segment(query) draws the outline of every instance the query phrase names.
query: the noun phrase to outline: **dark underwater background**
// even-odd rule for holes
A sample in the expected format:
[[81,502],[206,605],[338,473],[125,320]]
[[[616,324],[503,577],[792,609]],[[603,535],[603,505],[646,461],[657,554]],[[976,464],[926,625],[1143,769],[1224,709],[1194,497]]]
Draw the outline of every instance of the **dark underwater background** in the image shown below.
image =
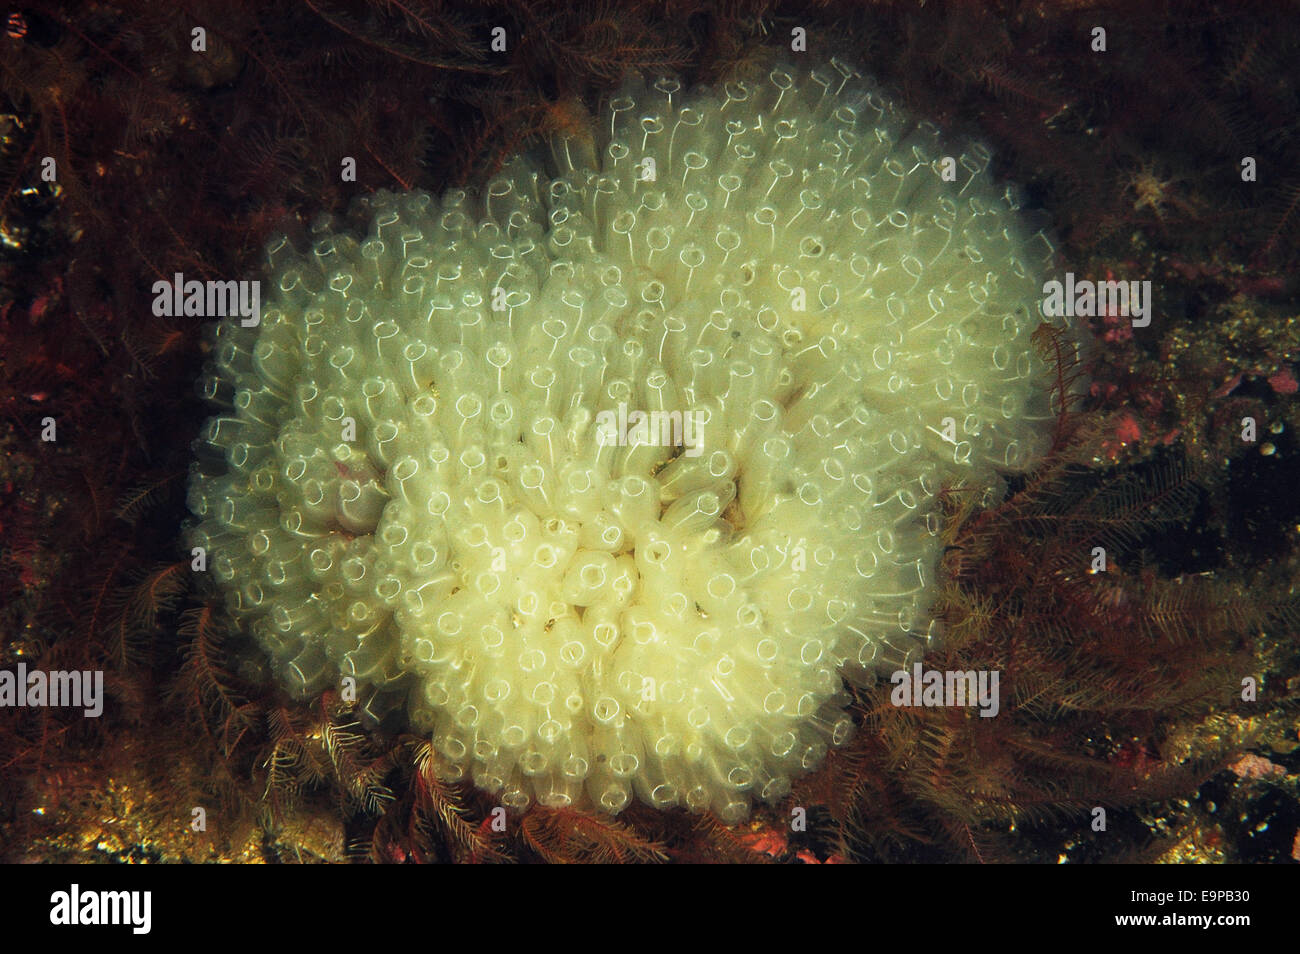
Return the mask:
[[[81,862],[606,861],[1295,863],[1300,857],[1300,653],[1296,590],[1300,513],[1300,6],[1291,2],[1059,2],[701,3],[141,2],[104,0],[13,6],[0,32],[0,666],[104,670],[107,701],[98,720],[57,708],[0,710],[0,860]],[[490,796],[434,778],[429,743],[394,726],[368,730],[336,695],[296,704],[267,679],[264,664],[194,579],[181,536],[191,444],[208,413],[194,389],[205,357],[201,321],[153,315],[151,285],[174,274],[221,280],[257,276],[263,243],[374,190],[474,186],[517,151],[537,145],[634,68],[707,83],[785,49],[802,28],[809,58],[844,57],[898,92],[911,110],[990,144],[997,171],[1051,219],[1065,267],[1080,275],[1152,282],[1158,304],[1149,328],[1099,317],[1087,367],[1059,366],[1088,384],[1060,421],[1054,455],[986,509],[952,498],[941,615],[950,634],[932,667],[1004,670],[1003,715],[890,707],[887,683],[853,691],[856,736],[780,805],[759,807],[743,826],[636,805],[616,819],[537,807],[495,832]],[[1086,573],[1086,556],[1099,544],[1112,556],[1107,574]],[[342,156],[356,158],[356,182],[339,181]],[[807,808],[807,830],[790,831],[791,807]],[[193,807],[205,807],[207,827],[193,830]],[[40,439],[50,416],[58,439]],[[507,49],[489,48],[499,26]]]

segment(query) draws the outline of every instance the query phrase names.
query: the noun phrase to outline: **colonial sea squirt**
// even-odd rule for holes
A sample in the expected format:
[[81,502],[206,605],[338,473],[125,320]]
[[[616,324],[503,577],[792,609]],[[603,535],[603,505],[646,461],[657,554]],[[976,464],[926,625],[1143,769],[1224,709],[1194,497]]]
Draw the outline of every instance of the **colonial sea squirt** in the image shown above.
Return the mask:
[[[1049,245],[991,178],[983,147],[954,148],[842,63],[803,71],[790,67],[687,92],[676,79],[630,80],[582,133],[555,141],[548,162],[519,156],[477,194],[378,193],[364,200],[370,235],[361,242],[322,221],[305,256],[280,239],[269,247],[273,300],[256,329],[220,322],[204,391],[222,410],[208,422],[190,484],[191,544],[204,547],[228,609],[268,653],[280,678],[300,697],[354,676],[374,717],[401,708],[409,725],[431,735],[445,778],[469,778],[510,806],[575,804],[618,813],[632,798],[742,820],[753,797],[776,799],[849,733],[840,674],[909,663],[927,642],[938,554],[936,494],[945,482],[992,486],[1000,470],[1022,469],[1043,451],[1048,392],[1031,342]],[[626,409],[674,414],[697,425],[696,439],[608,422]]]

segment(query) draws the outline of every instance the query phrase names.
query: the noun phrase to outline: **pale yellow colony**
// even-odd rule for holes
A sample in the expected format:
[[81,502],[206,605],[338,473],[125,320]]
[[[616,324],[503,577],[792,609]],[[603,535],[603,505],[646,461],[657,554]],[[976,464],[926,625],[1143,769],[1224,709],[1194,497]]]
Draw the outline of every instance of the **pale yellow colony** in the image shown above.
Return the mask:
[[[305,258],[281,240],[270,247],[271,302],[256,329],[221,323],[205,391],[223,410],[210,421],[191,483],[192,545],[203,546],[230,611],[268,653],[279,676],[300,697],[354,676],[370,716],[393,714],[432,737],[445,778],[470,778],[511,806],[576,804],[618,813],[631,799],[743,819],[752,798],[777,799],[849,734],[840,676],[911,661],[927,642],[939,546],[936,491],[957,479],[987,487],[1041,455],[1049,410],[1042,366],[1030,342],[1051,247],[988,173],[989,153],[978,145],[951,145],[842,63],[807,69],[783,65],[754,78],[688,91],[674,78],[630,82],[599,109],[588,132],[554,144],[548,160],[521,155],[477,194],[378,193],[365,201],[370,235],[360,241],[322,222]],[[699,427],[691,445],[604,426],[620,409],[684,414]]]

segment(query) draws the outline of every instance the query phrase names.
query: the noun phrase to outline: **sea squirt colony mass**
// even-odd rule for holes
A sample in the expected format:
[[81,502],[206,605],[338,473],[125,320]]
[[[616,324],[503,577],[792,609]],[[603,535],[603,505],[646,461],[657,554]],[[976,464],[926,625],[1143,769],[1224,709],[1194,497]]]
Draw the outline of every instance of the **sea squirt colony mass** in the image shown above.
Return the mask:
[[[743,820],[753,798],[776,800],[850,733],[841,676],[915,661],[927,641],[940,546],[936,493],[947,483],[994,487],[999,471],[1024,469],[1043,452],[1050,411],[1042,364],[1030,342],[1052,245],[988,173],[990,154],[980,145],[953,146],[840,61],[807,69],[787,65],[691,91],[672,77],[627,80],[584,130],[553,141],[550,157],[518,156],[478,192],[375,194],[359,201],[370,232],[362,241],[322,219],[305,254],[281,238],[269,246],[271,300],[256,328],[217,324],[203,392],[219,408],[200,439],[189,494],[192,545],[204,547],[226,608],[268,654],[279,677],[300,698],[354,676],[365,712],[377,718],[401,709],[406,724],[431,736],[444,779],[470,779],[515,809],[533,802],[619,812],[633,799]],[[698,424],[694,439],[608,422],[630,408]]]

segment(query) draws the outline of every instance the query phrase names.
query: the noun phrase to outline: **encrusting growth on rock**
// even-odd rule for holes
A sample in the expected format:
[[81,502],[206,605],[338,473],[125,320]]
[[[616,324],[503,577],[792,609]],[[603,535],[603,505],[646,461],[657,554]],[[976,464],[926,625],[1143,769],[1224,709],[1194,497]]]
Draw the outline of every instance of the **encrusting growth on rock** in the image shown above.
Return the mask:
[[281,239],[270,247],[273,300],[255,329],[222,322],[204,392],[223,409],[209,422],[190,489],[194,545],[204,547],[230,613],[252,632],[294,694],[310,696],[350,675],[364,686],[363,713],[377,719],[400,707],[410,727],[430,734],[443,780],[471,779],[512,807],[589,805],[616,814],[632,799],[742,820],[752,798],[774,801],[851,733],[840,676],[909,662],[930,640],[942,484],[958,479],[986,487],[1042,455],[1055,420],[1031,335],[1039,325],[1038,292],[1052,245],[988,173],[989,152],[975,144],[950,152],[934,124],[916,120],[841,62],[801,71],[782,66],[690,92],[674,77],[628,81],[586,127],[553,137],[549,166],[517,157],[476,194],[379,193],[362,201],[371,232],[361,242],[322,220],[305,257]]

